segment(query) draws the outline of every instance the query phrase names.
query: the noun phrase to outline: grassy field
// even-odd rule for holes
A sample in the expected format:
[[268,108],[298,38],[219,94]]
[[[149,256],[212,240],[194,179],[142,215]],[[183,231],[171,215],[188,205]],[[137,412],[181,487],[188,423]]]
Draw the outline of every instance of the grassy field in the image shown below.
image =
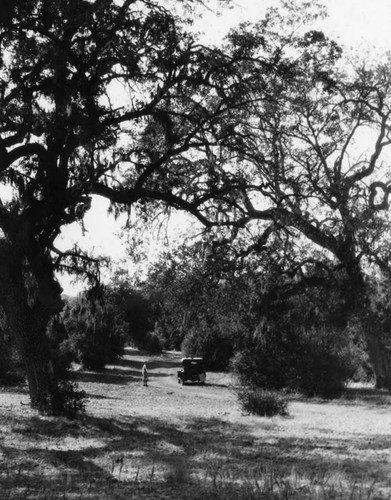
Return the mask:
[[[0,395],[0,499],[172,499],[378,499],[391,498],[391,395],[365,387],[350,387],[345,396],[337,401],[310,400],[291,396],[288,417],[262,418],[243,414],[230,387],[232,380],[227,373],[208,373],[206,386],[178,385],[175,376],[180,354],[171,352],[147,357],[137,351],[129,349],[121,361],[102,372],[75,371],[73,375],[88,395],[87,414],[74,421],[39,416],[29,408],[26,388],[3,390]],[[140,369],[145,358],[149,361],[150,387],[143,387],[140,381]]]

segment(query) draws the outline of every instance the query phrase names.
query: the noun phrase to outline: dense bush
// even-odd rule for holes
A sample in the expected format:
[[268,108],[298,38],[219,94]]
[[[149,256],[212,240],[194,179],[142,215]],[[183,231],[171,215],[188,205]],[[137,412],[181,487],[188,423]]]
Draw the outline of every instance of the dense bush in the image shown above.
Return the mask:
[[295,348],[294,344],[288,336],[280,329],[274,329],[269,325],[265,323],[259,326],[254,334],[246,338],[241,348],[235,355],[232,361],[232,367],[234,371],[239,377],[240,382],[244,385],[249,385],[255,387],[281,389],[296,383],[297,371],[294,361],[294,352]]
[[345,332],[323,328],[303,331],[300,344],[298,377],[300,384],[299,389],[310,396],[317,395],[324,397],[334,397],[340,395],[344,388],[346,381],[352,377],[356,371],[360,363],[360,354],[355,346]]
[[48,402],[47,409],[51,415],[57,416],[60,415],[72,419],[78,415],[85,412],[86,395],[85,391],[79,390],[77,384],[68,380],[63,380],[59,382],[58,389]]
[[72,303],[68,304],[63,313],[63,319],[67,334],[67,339],[62,343],[61,347],[63,351],[73,353],[75,359],[88,369],[101,369],[109,362],[114,360],[123,352],[123,348],[126,340],[126,325],[118,311],[110,302],[98,300],[91,301],[84,297],[80,297]]
[[343,389],[345,383],[354,373],[359,363],[359,354],[348,335],[333,329],[322,328],[305,330],[288,325],[278,329],[276,325],[262,324],[254,336],[248,338],[245,347],[234,357],[232,365],[242,384],[260,388],[297,390],[311,396],[332,397],[339,395]]
[[203,357],[205,367],[208,369],[222,370],[226,369],[233,354],[233,349],[230,340],[222,335],[221,331],[213,325],[204,320],[200,322],[199,326],[193,327],[186,336],[182,344],[182,352],[186,357],[191,356],[198,356]]
[[278,392],[266,390],[259,388],[252,388],[248,386],[242,386],[236,390],[236,391],[239,402],[243,411],[261,416],[266,416],[270,417],[275,415],[288,416],[288,404],[285,398],[281,396]]

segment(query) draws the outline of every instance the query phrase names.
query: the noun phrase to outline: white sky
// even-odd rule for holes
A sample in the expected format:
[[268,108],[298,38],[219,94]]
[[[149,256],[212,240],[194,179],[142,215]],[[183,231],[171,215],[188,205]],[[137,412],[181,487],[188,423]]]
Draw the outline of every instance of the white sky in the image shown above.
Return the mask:
[[[379,47],[391,47],[391,31],[390,27],[391,17],[391,0],[322,0],[329,14],[329,19],[323,24],[326,32],[338,38],[343,44],[357,46],[362,42]],[[241,22],[248,21],[254,22],[261,18],[268,6],[278,5],[278,0],[233,0],[234,8],[228,9],[224,12],[220,10],[220,15],[217,19],[212,15],[203,21],[204,30],[211,33],[211,37],[217,40],[223,37],[227,30]]]
[[[391,0],[322,0],[329,13],[329,17],[322,27],[324,31],[345,46],[357,48],[367,47],[380,49],[382,51],[391,49]],[[103,200],[94,200],[92,209],[86,216],[84,223],[87,233],[83,236],[81,227],[76,225],[64,229],[63,233],[64,237],[60,247],[69,246],[76,242],[83,248],[93,249],[96,254],[105,254],[117,260],[125,257],[124,249],[120,246],[118,237],[114,235],[120,230],[119,226],[112,217],[107,216],[108,203]],[[267,6],[279,4],[276,0],[235,0],[234,8],[224,11],[220,11],[217,16],[212,12],[204,18],[201,25],[203,30],[208,33],[208,39],[217,43],[222,39],[227,30],[241,22],[248,20],[254,22],[261,18]],[[74,294],[83,288],[83,284],[72,284],[68,278],[60,278],[65,293]],[[206,0],[205,4],[211,4]]]

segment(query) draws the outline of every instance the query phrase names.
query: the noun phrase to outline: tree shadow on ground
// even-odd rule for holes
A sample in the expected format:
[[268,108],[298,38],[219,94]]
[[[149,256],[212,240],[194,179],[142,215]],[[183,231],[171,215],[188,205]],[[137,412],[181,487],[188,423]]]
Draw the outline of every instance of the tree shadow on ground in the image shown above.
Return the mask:
[[[152,353],[147,351],[139,350],[131,348],[125,348],[125,354],[123,358],[116,364],[120,364],[124,363],[133,366],[137,366],[141,369],[142,364],[147,361],[149,369],[156,369],[161,368],[166,369],[180,367],[180,360],[173,359],[173,354],[165,352],[157,353]],[[132,359],[136,357],[138,358],[142,357],[142,360]]]
[[149,369],[153,370],[158,369],[176,369],[180,368],[181,364],[177,362],[166,360],[150,360],[149,362],[148,360],[148,365]]
[[345,401],[359,402],[363,402],[372,407],[375,406],[391,406],[391,392],[387,390],[383,389],[378,389],[370,387],[347,387],[344,392],[342,401],[347,402]]
[[[179,368],[180,364],[176,362],[167,360],[149,360],[147,355],[145,360],[147,363],[148,370],[164,369]],[[141,369],[145,361],[141,361],[130,359],[122,358],[115,362],[115,366],[125,368],[131,371],[136,371],[141,372]]]
[[341,395],[333,398],[324,398],[313,396],[308,396],[296,393],[288,393],[287,398],[291,401],[322,405],[331,403],[337,405],[365,405],[369,408],[379,407],[383,406],[386,407],[391,406],[391,392],[383,389],[377,389],[369,387],[346,387]]
[[126,370],[111,368],[106,368],[103,370],[98,372],[96,371],[86,371],[82,370],[70,372],[70,376],[71,380],[78,382],[82,382],[87,383],[91,382],[98,383],[120,385],[124,385],[130,382],[139,380],[141,375],[139,371]]
[[[64,487],[64,477],[68,475],[72,487],[81,492],[88,482],[92,498],[112,498],[109,491],[105,497],[94,496],[110,486],[114,492],[121,488],[133,488],[141,483],[155,493],[169,491],[185,484],[192,485],[193,496],[179,496],[179,498],[206,498],[219,484],[222,490],[232,484],[229,496],[215,496],[215,498],[245,498],[242,488],[259,480],[259,485],[272,473],[281,483],[291,480],[293,468],[302,482],[327,481],[335,474],[340,483],[352,484],[376,478],[379,485],[391,492],[391,475],[387,461],[379,462],[379,455],[391,449],[390,435],[360,436],[344,441],[328,435],[316,439],[296,438],[273,438],[273,422],[267,419],[259,419],[259,429],[264,431],[264,436],[255,438],[244,423],[234,423],[219,419],[186,418],[180,425],[155,418],[135,418],[128,416],[117,418],[102,418],[86,415],[76,421],[70,422],[65,419],[52,419],[37,417],[15,421],[13,431],[27,437],[30,446],[23,448],[8,445],[1,448],[8,474],[0,474],[0,487],[9,489],[13,480],[27,482],[33,473],[36,483],[28,486],[34,489],[41,488]],[[370,452],[364,460],[354,458],[364,450]]]
[[140,372],[143,365],[143,361],[131,360],[130,360],[123,358],[120,359],[115,361],[115,366],[125,368],[131,371],[136,371]]

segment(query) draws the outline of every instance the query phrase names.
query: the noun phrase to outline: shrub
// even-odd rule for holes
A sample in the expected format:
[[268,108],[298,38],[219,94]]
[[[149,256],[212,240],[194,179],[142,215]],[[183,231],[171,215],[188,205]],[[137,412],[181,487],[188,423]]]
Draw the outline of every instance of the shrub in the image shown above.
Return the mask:
[[59,382],[58,388],[55,393],[51,396],[47,406],[47,411],[54,416],[64,416],[70,419],[74,418],[79,414],[85,412],[86,393],[82,390],[78,390],[77,384],[68,380],[63,380]]
[[240,382],[244,385],[269,389],[280,389],[297,390],[309,396],[333,397],[339,395],[344,388],[344,384],[354,373],[359,363],[359,355],[349,336],[343,332],[329,328],[314,328],[306,330],[289,325],[285,325],[279,328],[272,324],[262,324],[257,330],[255,335],[248,338],[243,348],[235,356],[232,363],[233,369],[239,377]]
[[259,388],[252,388],[248,386],[242,386],[236,390],[237,396],[242,409],[249,413],[261,416],[266,416],[270,417],[275,415],[288,416],[288,403],[278,392],[266,390]]
[[67,306],[64,311],[63,318],[68,337],[62,344],[61,349],[65,352],[71,352],[77,361],[81,363],[86,369],[97,370],[104,368],[105,364],[114,360],[121,354],[122,354],[126,336],[124,323],[114,307],[109,303],[96,300],[91,302],[84,297],[80,297],[75,303]]
[[205,368],[210,369],[223,370],[227,368],[233,351],[232,345],[229,339],[224,337],[218,329],[212,325],[208,325],[205,320],[196,327],[193,327],[186,336],[182,344],[182,351],[185,357],[194,356],[198,356],[203,357]]
[[260,325],[252,336],[247,336],[241,349],[235,354],[231,364],[233,370],[238,376],[241,384],[256,387],[275,389],[282,389],[292,385],[296,385],[297,373],[294,357],[294,349],[296,348],[284,331],[279,328],[274,328],[270,325],[264,323]]
[[299,388],[306,394],[310,396],[319,396],[328,398],[337,397],[343,392],[346,381],[353,376],[359,364],[359,353],[342,332],[330,329],[321,328],[316,330],[312,329],[302,333],[302,337],[300,345],[300,363],[298,367],[298,372]]

